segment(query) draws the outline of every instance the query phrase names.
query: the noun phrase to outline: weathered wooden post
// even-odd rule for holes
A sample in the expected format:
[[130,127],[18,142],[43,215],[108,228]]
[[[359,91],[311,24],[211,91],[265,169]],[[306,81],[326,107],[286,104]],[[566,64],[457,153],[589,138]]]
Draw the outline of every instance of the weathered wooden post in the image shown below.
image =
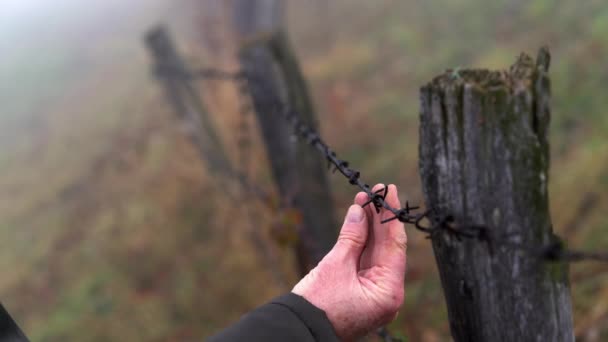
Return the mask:
[[548,75],[549,53],[541,48],[537,62],[523,53],[509,71],[466,70],[447,72],[421,88],[420,171],[427,207],[434,209],[431,221],[437,223],[440,217],[451,216],[458,227],[485,226],[493,244],[474,239],[458,239],[445,233],[434,235],[432,243],[447,304],[452,335],[456,341],[574,341],[567,263],[549,263],[539,257],[538,252],[553,239],[547,192],[549,153],[547,138],[549,115],[550,85]]
[[285,104],[299,115],[300,119],[312,127],[317,128],[314,110],[307,87],[296,60],[283,33],[278,32],[256,37],[254,41],[245,43],[240,54],[242,68],[248,80],[251,94],[257,117],[265,143],[271,165],[273,176],[281,193],[291,200],[291,205],[301,213],[302,220],[296,249],[300,263],[300,273],[304,274],[318,263],[331,248],[335,242],[337,232],[333,216],[333,207],[327,179],[325,161],[312,149],[304,143],[294,141],[293,129],[282,116],[280,104]]

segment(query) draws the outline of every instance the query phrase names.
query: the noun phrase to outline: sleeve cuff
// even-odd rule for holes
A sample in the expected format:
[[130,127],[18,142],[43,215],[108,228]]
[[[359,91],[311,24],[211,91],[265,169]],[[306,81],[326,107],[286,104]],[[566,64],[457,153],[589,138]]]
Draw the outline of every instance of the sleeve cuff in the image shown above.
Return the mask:
[[308,327],[316,341],[339,341],[334,329],[324,311],[315,306],[302,297],[293,293],[290,293],[276,298],[270,303],[284,306],[290,310]]

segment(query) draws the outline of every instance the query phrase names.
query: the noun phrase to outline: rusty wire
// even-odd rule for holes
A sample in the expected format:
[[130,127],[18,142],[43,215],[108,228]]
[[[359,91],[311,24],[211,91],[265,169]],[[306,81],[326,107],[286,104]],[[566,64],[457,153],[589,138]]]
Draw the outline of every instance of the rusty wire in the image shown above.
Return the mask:
[[[277,101],[269,106],[278,113],[291,125],[295,135],[321,153],[334,173],[337,171],[345,177],[351,185],[355,186],[368,195],[368,201],[361,206],[373,205],[377,213],[382,209],[390,211],[393,216],[380,222],[385,223],[395,220],[412,225],[418,230],[429,235],[427,237],[432,239],[440,233],[445,233],[459,240],[464,239],[471,239],[486,242],[491,255],[497,244],[497,239],[492,237],[489,229],[483,225],[458,225],[452,215],[431,215],[435,212],[431,209],[421,213],[413,213],[419,206],[410,206],[407,200],[405,206],[401,208],[394,208],[385,201],[388,191],[387,186],[375,191],[366,183],[362,181],[360,172],[352,168],[348,162],[339,158],[314,129],[301,120],[297,112],[284,103]],[[521,245],[509,245],[515,249],[526,251],[538,257],[551,262],[570,262],[591,261],[608,262],[608,253],[600,252],[587,252],[567,249],[561,241],[557,240],[542,247],[531,250]],[[229,72],[213,69],[202,69],[189,72],[163,65],[156,68],[156,74],[160,77],[164,76],[181,77],[188,80],[205,79],[225,80],[238,82],[240,96],[250,96],[248,88],[243,85],[256,80],[242,71]],[[431,222],[435,216],[435,223],[426,226],[422,223],[426,218]]]

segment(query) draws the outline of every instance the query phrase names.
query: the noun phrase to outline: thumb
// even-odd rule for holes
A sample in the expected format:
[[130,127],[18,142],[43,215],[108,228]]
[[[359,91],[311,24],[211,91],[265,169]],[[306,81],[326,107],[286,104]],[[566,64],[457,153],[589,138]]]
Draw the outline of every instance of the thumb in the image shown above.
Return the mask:
[[362,206],[356,205],[351,205],[347,213],[336,244],[334,248],[335,253],[349,258],[353,258],[358,261],[362,253],[366,243],[368,235],[368,229],[367,216]]

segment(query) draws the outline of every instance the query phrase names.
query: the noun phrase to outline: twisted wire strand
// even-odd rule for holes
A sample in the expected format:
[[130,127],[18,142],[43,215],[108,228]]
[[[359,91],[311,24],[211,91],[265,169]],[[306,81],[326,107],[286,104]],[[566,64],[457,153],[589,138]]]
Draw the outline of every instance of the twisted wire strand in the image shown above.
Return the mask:
[[[410,206],[408,201],[403,208],[392,207],[386,201],[388,186],[373,192],[371,187],[361,179],[361,173],[350,166],[347,161],[340,159],[337,155],[313,128],[301,120],[297,112],[288,105],[280,101],[273,103],[268,103],[270,108],[284,118],[291,126],[295,135],[321,153],[326,160],[333,173],[337,171],[345,177],[351,185],[355,186],[368,195],[368,201],[361,206],[373,205],[377,213],[382,209],[392,212],[393,216],[380,222],[385,223],[395,220],[412,225],[421,232],[428,234],[428,238],[433,238],[438,234],[443,232],[459,240],[463,238],[478,240],[487,243],[491,254],[496,247],[507,246],[527,252],[531,255],[552,262],[572,262],[589,261],[608,262],[608,252],[591,252],[567,249],[564,244],[557,240],[539,248],[531,249],[520,244],[504,243],[497,246],[497,239],[493,238],[488,228],[483,225],[470,225],[466,226],[457,224],[452,215],[439,215],[434,224],[425,225],[421,222],[426,219],[433,221],[433,208],[421,213],[413,213],[420,207]],[[230,72],[209,68],[196,70],[190,72],[164,65],[156,68],[157,76],[164,76],[181,77],[188,80],[203,79],[225,80],[246,83],[254,82],[255,78],[242,71]],[[243,97],[247,88],[241,86],[239,91]]]

